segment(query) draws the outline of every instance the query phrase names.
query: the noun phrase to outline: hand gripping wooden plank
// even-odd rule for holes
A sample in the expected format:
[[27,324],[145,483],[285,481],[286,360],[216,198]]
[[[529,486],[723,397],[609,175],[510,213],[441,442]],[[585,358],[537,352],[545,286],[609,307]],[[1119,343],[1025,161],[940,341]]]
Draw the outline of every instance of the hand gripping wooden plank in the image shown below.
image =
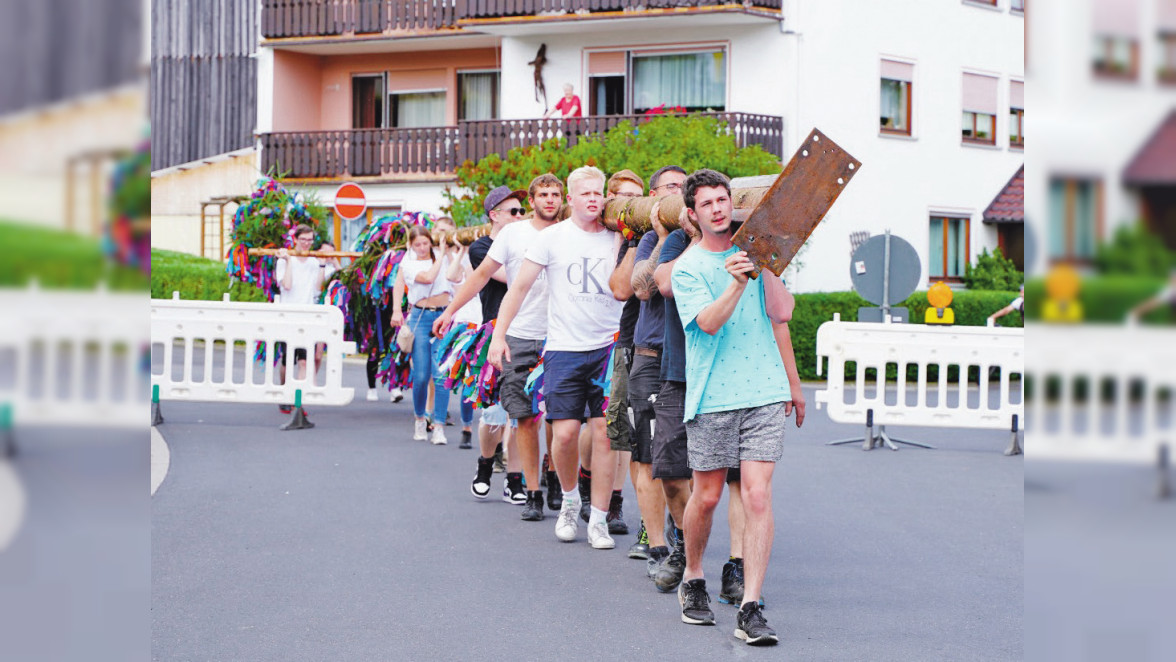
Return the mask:
[[767,192],[751,212],[747,220],[733,237],[734,244],[746,252],[757,268],[752,277],[757,277],[762,269],[767,268],[779,277],[852,178],[860,169],[861,163],[818,130],[814,128]]

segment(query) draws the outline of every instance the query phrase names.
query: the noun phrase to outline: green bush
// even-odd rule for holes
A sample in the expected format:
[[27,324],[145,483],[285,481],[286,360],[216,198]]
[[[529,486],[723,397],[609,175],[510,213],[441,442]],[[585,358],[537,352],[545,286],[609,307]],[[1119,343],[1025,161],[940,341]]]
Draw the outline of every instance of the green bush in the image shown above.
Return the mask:
[[267,301],[264,294],[258,287],[238,282],[229,289],[229,277],[225,270],[224,264],[218,261],[183,253],[152,249],[151,297],[171,299],[173,291],[178,291],[182,300],[221,300],[224,292],[231,292],[231,301]]
[[975,266],[969,263],[965,265],[964,285],[970,290],[1016,291],[1024,280],[1024,274],[1016,269],[1015,265],[1011,260],[1004,257],[998,246],[990,255],[986,247],[977,257]]
[[[1130,309],[1159,292],[1166,282],[1163,277],[1113,275],[1083,278],[1079,299],[1083,309],[1083,321],[1117,323],[1123,321]],[[1035,302],[1034,306],[1025,306],[1026,319],[1037,320],[1041,318],[1041,302],[1046,302],[1045,279],[1034,279],[1026,283],[1026,302]],[[1144,319],[1151,322],[1174,322],[1170,307],[1164,306],[1148,314]]]
[[1166,278],[1171,268],[1176,267],[1176,254],[1165,247],[1162,239],[1148,230],[1144,223],[1140,222],[1135,224],[1119,226],[1110,241],[1100,243],[1097,247],[1094,262],[1099,272],[1104,275],[1121,275]]
[[139,269],[115,263],[105,255],[98,239],[67,232],[20,223],[0,222],[0,233],[4,238],[7,251],[0,272],[0,286],[23,287],[35,278],[41,288],[92,289],[100,282],[110,289],[124,291],[147,290],[148,276]]
[[538,145],[511,149],[506,155],[492,154],[475,163],[466,160],[457,170],[456,190],[448,187],[444,194],[448,203],[441,208],[460,225],[481,223],[481,199],[493,188],[502,185],[525,190],[534,177],[549,171],[564,181],[572,170],[583,165],[597,166],[607,174],[628,168],[646,179],[662,166],[672,164],[680,165],[688,172],[704,167],[715,169],[731,177],[776,174],[782,169],[778,158],[756,145],[739,149],[726,123],[708,117],[668,115],[642,122],[636,127],[629,121],[622,122],[602,135],[581,135],[577,144],[569,147],[560,136]]
[[[789,328],[797,363],[798,372],[803,380],[824,379],[824,375],[818,377],[816,373],[816,334],[820,325],[833,319],[834,313],[841,313],[841,321],[857,321],[858,308],[871,305],[854,292],[830,292],[801,294],[795,295],[796,307]],[[954,313],[957,326],[985,326],[988,315],[1004,307],[1018,295],[1014,292],[968,291],[955,291],[951,307]],[[908,307],[911,323],[922,324],[928,304],[925,290],[913,294],[897,306]],[[1020,326],[1021,321],[1017,315],[1007,315],[999,320],[1000,326]],[[846,377],[853,377],[857,368],[850,363],[846,368]],[[889,379],[894,379],[896,375],[892,369]]]

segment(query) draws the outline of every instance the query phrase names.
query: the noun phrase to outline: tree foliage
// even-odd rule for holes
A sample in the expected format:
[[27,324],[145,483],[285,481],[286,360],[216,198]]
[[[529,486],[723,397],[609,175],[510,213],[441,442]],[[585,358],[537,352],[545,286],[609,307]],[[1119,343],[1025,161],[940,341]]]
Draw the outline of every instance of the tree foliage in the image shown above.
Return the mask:
[[1111,240],[1098,245],[1094,261],[1099,272],[1105,275],[1147,276],[1163,278],[1167,276],[1170,269],[1176,266],[1176,253],[1166,248],[1161,238],[1150,231],[1143,222],[1134,224],[1124,225],[1117,228]]
[[483,223],[481,201],[492,188],[503,185],[525,190],[534,177],[549,171],[564,181],[572,170],[583,165],[597,166],[607,174],[628,168],[646,179],[662,166],[673,164],[682,166],[688,173],[703,167],[717,170],[731,177],[748,176],[779,173],[782,168],[778,158],[756,145],[739,149],[727,123],[700,115],[680,116],[671,114],[657,117],[636,126],[626,120],[601,135],[581,135],[576,145],[569,146],[563,137],[552,138],[541,145],[513,148],[504,156],[492,154],[475,163],[467,161],[458,168],[456,186],[447,188],[444,194],[448,202],[441,208],[461,225]]
[[1024,274],[1016,269],[1015,264],[1009,259],[1004,257],[999,246],[990,254],[986,248],[977,256],[975,266],[966,263],[963,281],[967,288],[974,290],[1016,291],[1024,280]]

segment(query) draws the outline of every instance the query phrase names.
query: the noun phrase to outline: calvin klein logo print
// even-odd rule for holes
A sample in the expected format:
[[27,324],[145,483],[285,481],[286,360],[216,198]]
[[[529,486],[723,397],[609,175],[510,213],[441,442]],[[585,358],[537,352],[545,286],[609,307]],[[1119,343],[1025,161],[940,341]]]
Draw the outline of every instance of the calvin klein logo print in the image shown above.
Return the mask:
[[567,280],[571,285],[581,287],[581,292],[585,294],[589,293],[589,281],[594,285],[596,294],[604,294],[611,291],[606,289],[601,283],[597,276],[604,277],[605,267],[604,268],[605,259],[584,257],[580,263],[569,264],[567,271]]

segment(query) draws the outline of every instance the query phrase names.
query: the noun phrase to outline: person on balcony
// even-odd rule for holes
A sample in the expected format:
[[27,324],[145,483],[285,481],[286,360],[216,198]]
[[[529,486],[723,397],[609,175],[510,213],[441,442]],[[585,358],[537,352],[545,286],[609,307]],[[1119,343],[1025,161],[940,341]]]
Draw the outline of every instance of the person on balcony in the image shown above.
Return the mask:
[[574,94],[574,88],[572,84],[568,83],[564,85],[564,96],[542,117],[545,119],[549,118],[558,111],[563,119],[582,117],[582,106],[580,98]]

